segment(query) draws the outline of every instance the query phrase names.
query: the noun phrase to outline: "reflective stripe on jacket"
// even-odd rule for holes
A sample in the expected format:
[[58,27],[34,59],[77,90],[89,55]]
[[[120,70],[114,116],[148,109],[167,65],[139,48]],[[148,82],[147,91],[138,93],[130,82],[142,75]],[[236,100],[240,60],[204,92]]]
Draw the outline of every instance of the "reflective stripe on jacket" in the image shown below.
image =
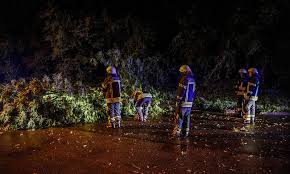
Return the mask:
[[249,78],[249,80],[247,84],[247,98],[248,96],[250,100],[254,100],[254,101],[258,100],[259,85],[260,81],[259,83],[259,77],[255,75],[255,76]]
[[182,107],[192,107],[195,95],[195,89],[196,85],[195,81],[191,75],[183,75],[179,81],[177,95],[176,101],[176,105]]
[[111,75],[105,79],[102,85],[103,91],[105,97],[106,103],[116,103],[121,101],[121,83],[120,78],[116,75]]
[[136,93],[135,91],[133,95],[134,101],[135,104],[136,102],[145,98],[152,98],[152,95],[149,93],[144,93],[141,91],[136,91]]

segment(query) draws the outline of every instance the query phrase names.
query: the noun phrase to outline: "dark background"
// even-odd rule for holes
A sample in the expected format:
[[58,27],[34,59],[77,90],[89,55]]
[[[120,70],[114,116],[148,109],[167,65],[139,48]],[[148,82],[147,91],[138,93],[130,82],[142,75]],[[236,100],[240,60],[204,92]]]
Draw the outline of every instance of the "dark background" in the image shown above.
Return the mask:
[[[236,78],[238,69],[242,67],[248,68],[254,66],[258,68],[262,76],[264,86],[270,89],[289,91],[289,74],[290,26],[290,2],[286,0],[221,0],[217,1],[205,0],[181,1],[162,0],[158,1],[136,1],[60,0],[56,1],[34,0],[25,1],[15,0],[0,2],[0,43],[2,44],[0,58],[1,63],[0,78],[2,82],[15,78],[36,76],[42,73],[51,74],[61,70],[56,67],[62,63],[54,57],[61,57],[61,60],[80,54],[85,57],[92,56],[80,52],[96,52],[100,50],[105,51],[116,47],[121,49],[124,57],[137,52],[137,57],[143,57],[155,55],[161,55],[160,69],[172,72],[167,82],[173,83],[177,76],[175,72],[181,64],[187,63],[193,67],[197,80],[205,84],[222,82]],[[72,50],[63,54],[54,55],[52,50],[56,47],[50,39],[49,41],[44,37],[53,35],[43,28],[53,24],[56,20],[51,17],[54,13],[50,13],[50,18],[40,17],[49,10],[53,8],[57,8],[59,16],[66,14],[73,19],[81,20],[89,16],[98,19],[102,16],[109,16],[112,22],[124,19],[129,16],[136,24],[132,22],[130,29],[134,33],[140,34],[141,41],[147,47],[141,51],[137,49],[128,49],[126,45],[132,34],[124,35],[123,31],[100,34],[100,38],[81,44],[84,46],[76,51]],[[147,41],[140,30],[134,30],[139,23],[142,28],[149,28],[151,36]],[[19,68],[13,77],[6,75],[8,63],[11,69]],[[53,57],[41,65],[38,57]],[[220,67],[216,66],[220,60],[224,55],[228,55],[225,61]],[[100,40],[105,40],[98,46],[89,45]],[[87,72],[87,67],[85,63],[80,69]],[[38,68],[47,64],[53,68]],[[255,42],[259,45],[255,49]],[[110,25],[106,21],[104,25]],[[215,67],[218,71],[212,71]],[[71,72],[70,76],[77,72]],[[94,30],[89,32],[93,34]],[[106,31],[105,27],[102,32]],[[95,73],[97,71],[89,71]]]

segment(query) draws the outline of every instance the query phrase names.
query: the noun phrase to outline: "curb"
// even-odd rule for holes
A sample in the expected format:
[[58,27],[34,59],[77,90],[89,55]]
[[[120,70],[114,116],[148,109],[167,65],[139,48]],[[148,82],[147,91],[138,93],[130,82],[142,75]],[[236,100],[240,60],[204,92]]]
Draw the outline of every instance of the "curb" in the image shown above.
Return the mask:
[[290,112],[260,112],[259,115],[268,116],[290,116]]
[[[267,116],[290,116],[290,112],[257,112],[256,114],[258,115]],[[222,115],[233,116],[238,114],[234,112],[226,112],[228,111],[223,112],[219,112],[205,111],[198,110],[194,110],[191,112],[198,113],[207,113],[217,115]]]

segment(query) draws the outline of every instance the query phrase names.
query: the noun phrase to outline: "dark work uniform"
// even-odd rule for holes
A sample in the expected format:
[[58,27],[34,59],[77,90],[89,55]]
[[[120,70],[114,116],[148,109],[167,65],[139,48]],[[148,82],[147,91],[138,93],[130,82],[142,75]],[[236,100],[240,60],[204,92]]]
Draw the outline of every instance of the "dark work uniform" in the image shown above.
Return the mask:
[[193,75],[188,74],[187,75],[183,75],[180,79],[178,84],[178,88],[176,102],[176,108],[179,116],[178,121],[178,128],[176,132],[178,134],[180,134],[182,130],[182,126],[184,121],[186,122],[186,128],[185,126],[186,134],[188,134],[190,126],[190,114],[194,99],[195,95],[195,89],[196,85],[195,81],[192,76]]
[[244,77],[240,79],[237,83],[235,87],[235,91],[237,98],[238,102],[237,100],[237,110],[240,117],[243,117],[243,112],[245,104],[245,101],[244,96],[246,93],[248,78],[246,77]]
[[112,127],[115,127],[115,121],[117,120],[118,127],[120,127],[121,117],[120,105],[121,99],[121,82],[119,77],[115,74],[111,74],[105,79],[102,85],[103,91],[105,98],[107,106],[107,113],[111,120]]
[[141,121],[147,121],[148,117],[148,113],[150,105],[151,105],[152,95],[149,93],[144,93],[141,91],[136,91],[133,96],[134,100],[134,104],[139,117]]
[[245,98],[246,102],[245,110],[244,115],[244,122],[245,124],[254,123],[255,119],[255,103],[258,99],[258,95],[260,82],[259,76],[260,75],[256,74],[249,78],[247,85],[247,89]]

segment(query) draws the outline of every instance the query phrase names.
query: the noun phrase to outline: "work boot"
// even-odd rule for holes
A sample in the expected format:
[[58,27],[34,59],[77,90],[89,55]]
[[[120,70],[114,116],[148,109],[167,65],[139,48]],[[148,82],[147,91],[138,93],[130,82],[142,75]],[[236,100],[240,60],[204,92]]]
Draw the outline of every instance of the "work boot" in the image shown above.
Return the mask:
[[253,117],[251,117],[250,124],[255,124],[255,118]]
[[189,132],[185,131],[187,132],[185,133],[184,138],[187,138],[189,136]]
[[187,138],[189,135],[189,128],[186,128],[185,131],[184,138]]
[[117,122],[117,127],[120,128],[121,126],[121,116],[117,116],[116,118]]
[[115,120],[112,116],[108,121],[107,129],[108,128],[115,128]]
[[178,128],[176,131],[175,135],[176,137],[180,137],[181,135],[181,129]]
[[243,112],[240,112],[239,117],[239,118],[243,118]]
[[114,119],[110,118],[110,120],[109,118],[106,126],[108,128],[114,128]]
[[113,128],[115,128],[115,123],[113,121],[111,124],[112,129]]

